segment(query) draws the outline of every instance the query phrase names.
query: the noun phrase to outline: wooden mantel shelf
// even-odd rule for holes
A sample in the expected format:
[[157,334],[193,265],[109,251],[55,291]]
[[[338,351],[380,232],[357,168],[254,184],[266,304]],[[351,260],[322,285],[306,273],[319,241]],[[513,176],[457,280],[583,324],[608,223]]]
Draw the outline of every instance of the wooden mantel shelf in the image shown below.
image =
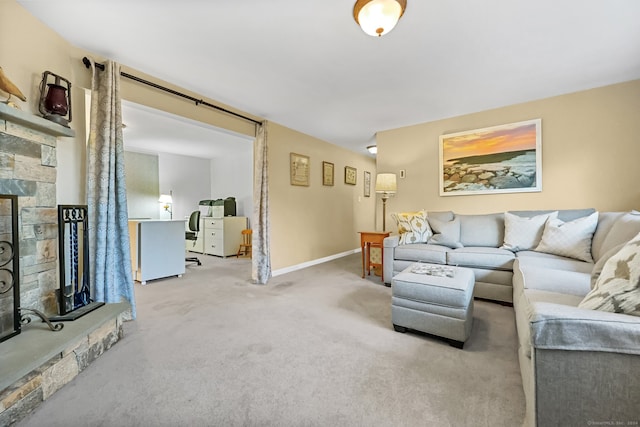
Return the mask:
[[[30,113],[26,112],[10,107],[4,103],[0,103],[0,120],[4,120],[18,124],[33,130],[48,134],[57,137],[75,137],[75,132],[74,130],[48,120]],[[0,127],[0,131],[5,130],[4,123]]]

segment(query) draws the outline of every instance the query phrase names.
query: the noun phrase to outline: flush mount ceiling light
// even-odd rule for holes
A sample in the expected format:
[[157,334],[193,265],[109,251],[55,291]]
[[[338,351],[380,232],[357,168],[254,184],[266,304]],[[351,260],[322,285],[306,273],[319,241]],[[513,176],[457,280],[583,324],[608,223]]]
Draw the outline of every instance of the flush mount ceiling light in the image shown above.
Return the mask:
[[379,37],[389,32],[393,29],[404,12],[406,8],[406,0],[357,0],[354,6],[353,13],[355,20],[366,34]]
[[366,149],[372,154],[377,154],[377,146],[375,145],[371,145],[366,147]]

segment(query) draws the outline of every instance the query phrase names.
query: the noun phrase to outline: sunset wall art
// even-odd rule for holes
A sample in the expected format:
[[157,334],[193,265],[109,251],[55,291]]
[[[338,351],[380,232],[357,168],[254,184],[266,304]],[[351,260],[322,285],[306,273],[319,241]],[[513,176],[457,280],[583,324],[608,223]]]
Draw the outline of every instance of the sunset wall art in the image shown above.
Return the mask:
[[533,192],[542,190],[541,139],[541,119],[520,122],[442,135],[440,139],[440,195],[444,196],[520,192]]

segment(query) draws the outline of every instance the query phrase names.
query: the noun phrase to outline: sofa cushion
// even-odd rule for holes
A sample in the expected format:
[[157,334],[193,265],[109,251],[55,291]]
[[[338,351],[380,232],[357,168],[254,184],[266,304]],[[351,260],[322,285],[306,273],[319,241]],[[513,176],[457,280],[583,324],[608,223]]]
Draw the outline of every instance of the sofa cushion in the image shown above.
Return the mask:
[[589,262],[581,261],[571,258],[564,257],[557,255],[550,254],[532,251],[521,251],[516,253],[516,257],[519,261],[521,265],[527,265],[543,267],[591,274],[594,264]]
[[574,295],[582,297],[590,291],[590,274],[572,271],[562,270],[537,266],[524,265],[519,262],[518,266],[523,289],[532,289]]
[[591,250],[594,261],[597,261],[607,251],[602,249],[603,244],[613,225],[617,220],[619,218],[625,214],[624,212],[599,212],[598,223],[596,230],[592,239],[592,250]]
[[423,244],[411,244],[407,245],[401,245],[395,248],[394,259],[398,260],[419,261],[441,264],[446,264],[446,253],[450,251],[451,249],[447,247],[439,245]]
[[428,211],[427,214],[428,218],[432,219],[431,218],[446,222],[451,221],[453,220],[455,216],[453,212],[451,211]]
[[497,248],[501,245],[504,239],[504,233],[505,229],[504,216],[501,212],[496,214],[478,215],[456,215],[455,218],[460,220],[460,241],[464,246],[489,247]]
[[403,245],[415,243],[426,243],[433,233],[427,220],[427,215],[425,211],[420,211],[416,212],[392,213],[391,216],[395,221],[398,227],[399,239],[399,244]]
[[606,262],[593,290],[586,296],[579,306],[581,308],[628,314],[640,317],[640,234],[638,234]]
[[506,212],[504,215],[505,228],[503,249],[506,249],[515,252],[523,250],[530,250],[536,247],[539,243],[541,239],[546,221],[550,218],[556,219],[559,212],[555,211],[551,213],[538,215],[531,217],[525,217]]
[[515,257],[512,252],[504,249],[485,247],[465,247],[453,250],[447,253],[447,263],[450,265],[465,267],[471,267],[493,269],[512,270],[513,264]]
[[636,211],[631,211],[616,219],[603,242],[601,250],[603,254],[609,251],[613,248],[619,246],[628,242],[640,232],[640,212]]
[[536,251],[554,254],[577,259],[589,262],[593,262],[591,251],[591,241],[597,225],[598,219],[598,211],[586,217],[579,218],[573,221],[565,222],[559,219],[549,219],[546,223],[540,244],[536,247]]
[[460,221],[456,218],[450,221],[443,221],[429,216],[428,219],[434,234],[429,240],[428,243],[435,245],[440,245],[452,248],[457,248],[464,247],[460,241]]

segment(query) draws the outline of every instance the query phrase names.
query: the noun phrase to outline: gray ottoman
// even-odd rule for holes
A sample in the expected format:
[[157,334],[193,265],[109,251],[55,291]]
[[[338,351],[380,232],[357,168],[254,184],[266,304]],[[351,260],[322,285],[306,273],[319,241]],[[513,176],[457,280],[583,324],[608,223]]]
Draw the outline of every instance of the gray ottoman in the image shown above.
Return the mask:
[[[410,266],[392,279],[392,322],[395,330],[399,332],[405,332],[410,329],[433,335],[446,339],[451,345],[461,349],[470,335],[473,321],[473,293],[475,277],[472,270],[460,267],[447,267],[453,273],[453,277],[445,277],[427,274],[420,274],[412,272],[415,264]],[[420,267],[423,271],[431,268],[444,267],[431,264],[420,263]]]

